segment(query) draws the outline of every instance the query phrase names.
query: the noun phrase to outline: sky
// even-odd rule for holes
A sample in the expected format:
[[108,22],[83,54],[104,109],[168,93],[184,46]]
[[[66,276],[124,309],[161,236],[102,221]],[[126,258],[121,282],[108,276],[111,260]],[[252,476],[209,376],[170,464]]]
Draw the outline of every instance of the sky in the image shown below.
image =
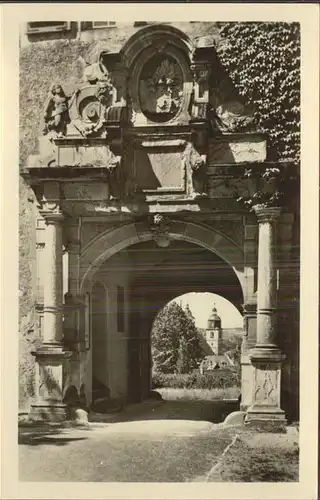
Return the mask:
[[219,316],[221,317],[222,328],[228,328],[243,327],[243,317],[232,303],[220,296],[215,294],[206,292],[202,293],[190,293],[182,295],[173,300],[184,308],[188,302],[191,311],[195,319],[195,323],[198,328],[206,328],[208,318],[215,304]]

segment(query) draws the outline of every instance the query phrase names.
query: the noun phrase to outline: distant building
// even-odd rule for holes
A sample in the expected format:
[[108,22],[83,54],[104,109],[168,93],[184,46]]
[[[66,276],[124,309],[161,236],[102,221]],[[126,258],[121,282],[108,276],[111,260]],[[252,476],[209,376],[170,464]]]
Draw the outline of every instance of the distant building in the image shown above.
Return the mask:
[[222,354],[224,355],[209,355],[204,358],[200,365],[200,373],[203,374],[204,372],[224,369],[234,367],[234,363],[230,357],[226,354]]
[[221,319],[217,312],[215,304],[208,319],[207,325],[207,329],[205,331],[205,337],[206,345],[209,349],[210,353],[203,360],[200,365],[200,373],[204,373],[206,371],[213,371],[213,370],[229,368],[234,366],[234,363],[230,357],[226,353],[221,355],[222,328]]
[[216,308],[214,304],[212,311],[207,323],[206,336],[206,341],[212,350],[212,354],[218,355],[220,350],[220,346],[222,337],[221,318],[218,316]]

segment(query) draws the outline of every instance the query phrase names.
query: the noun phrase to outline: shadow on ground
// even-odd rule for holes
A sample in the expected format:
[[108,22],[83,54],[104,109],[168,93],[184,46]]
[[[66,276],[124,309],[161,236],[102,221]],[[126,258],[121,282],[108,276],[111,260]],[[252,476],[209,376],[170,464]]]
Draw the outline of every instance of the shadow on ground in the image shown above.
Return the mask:
[[[175,420],[202,421],[212,423],[219,423],[223,422],[226,416],[232,412],[238,410],[238,402],[211,401],[193,401],[181,400],[177,401],[153,400],[151,399],[135,405],[129,405],[121,411],[117,413],[89,413],[89,422],[115,423],[160,420]],[[72,437],[67,433],[73,425],[70,423],[52,425],[48,424],[30,423],[23,423],[19,425],[18,442],[21,445],[29,445],[33,446],[46,445],[64,446],[74,441],[80,441],[88,438],[84,436],[78,437]],[[91,428],[90,426],[75,426],[78,428],[90,432]]]
[[[32,445],[31,446],[48,445],[64,446],[75,441],[79,441],[87,439],[86,437],[70,437],[70,435],[64,435],[70,431],[71,426],[61,424],[53,427],[48,424],[31,423],[20,424],[18,430],[18,444],[21,445]],[[86,431],[90,431],[90,427],[83,427]]]
[[107,421],[108,422],[126,422],[142,420],[170,420],[172,419],[198,421],[206,421],[212,423],[219,423],[223,422],[226,416],[234,411],[238,411],[239,407],[238,402],[211,401],[185,401],[181,400],[177,401],[159,401],[149,400],[142,403],[126,407],[122,412],[114,414],[97,414],[93,413],[88,416],[91,422]]

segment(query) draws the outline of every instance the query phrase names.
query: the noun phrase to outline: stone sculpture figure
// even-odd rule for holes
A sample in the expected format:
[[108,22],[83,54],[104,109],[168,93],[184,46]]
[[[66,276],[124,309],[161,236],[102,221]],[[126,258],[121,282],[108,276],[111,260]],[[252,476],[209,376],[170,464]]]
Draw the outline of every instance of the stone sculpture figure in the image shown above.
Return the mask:
[[206,186],[206,161],[207,159],[206,154],[200,154],[196,149],[192,143],[189,143],[186,148],[184,155],[185,160],[187,169],[191,171],[192,185],[192,195],[194,198],[203,197],[207,197]]
[[44,120],[45,124],[43,132],[45,136],[52,131],[56,132],[57,136],[60,137],[64,136],[66,133],[66,129],[67,125],[70,121],[68,111],[68,103],[69,99],[66,95],[62,87],[59,83],[57,83],[52,85],[51,89],[51,93],[46,104],[44,112]]
[[202,197],[207,196],[205,182],[206,155],[198,155],[195,160],[192,166],[192,176],[194,192],[195,197]]

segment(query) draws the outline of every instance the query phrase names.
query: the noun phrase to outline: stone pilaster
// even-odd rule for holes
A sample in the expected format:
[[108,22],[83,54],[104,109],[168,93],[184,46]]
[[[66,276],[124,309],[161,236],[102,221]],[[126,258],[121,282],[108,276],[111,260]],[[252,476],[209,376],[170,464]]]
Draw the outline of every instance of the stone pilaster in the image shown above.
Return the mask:
[[281,212],[280,208],[257,206],[255,210],[258,219],[259,229],[258,258],[258,282],[257,305],[257,337],[255,347],[251,350],[250,359],[254,368],[253,381],[252,405],[247,409],[246,423],[272,428],[283,427],[286,423],[285,415],[280,406],[281,365],[284,358],[277,344],[275,315],[277,304],[276,275],[276,224]]
[[30,418],[35,419],[55,421],[65,420],[67,413],[67,408],[63,401],[63,366],[66,360],[71,356],[71,352],[66,351],[63,344],[63,278],[62,257],[63,253],[62,242],[63,227],[62,229],[63,215],[58,209],[41,212],[46,221],[45,236],[45,261],[44,292],[43,325],[42,343],[33,353],[37,362],[37,401],[31,407]]
[[78,347],[79,339],[79,310],[80,306],[79,301],[79,270],[80,248],[80,241],[70,241],[67,243],[68,261],[68,292],[65,298],[65,321],[64,325],[65,343],[73,348]]

